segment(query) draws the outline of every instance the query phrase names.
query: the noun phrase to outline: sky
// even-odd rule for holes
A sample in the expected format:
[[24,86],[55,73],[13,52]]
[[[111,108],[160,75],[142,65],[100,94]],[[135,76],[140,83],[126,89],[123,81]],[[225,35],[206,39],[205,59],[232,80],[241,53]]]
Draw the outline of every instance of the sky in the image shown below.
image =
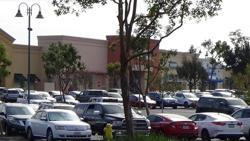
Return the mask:
[[[39,10],[35,5],[32,9],[31,25],[32,29],[31,36],[31,45],[37,45],[37,36],[48,35],[64,35],[106,40],[106,35],[116,35],[118,27],[117,17],[117,11],[115,5],[97,6],[83,13],[78,18],[74,15],[70,14],[62,16],[56,16],[53,11],[55,9],[50,2],[52,0],[0,0],[0,27],[15,39],[15,44],[27,44],[28,40],[28,33],[27,29],[28,25],[28,20],[26,7],[22,5],[21,8],[22,18],[14,17],[18,9],[18,5],[22,2],[26,2],[30,6],[34,3],[38,3],[41,7],[41,9],[44,19],[37,19],[35,18]],[[183,27],[164,40],[160,45],[160,49],[176,49],[182,52],[188,51],[191,45],[203,51],[200,44],[205,40],[212,39],[212,41],[222,40],[229,41],[228,36],[230,32],[240,29],[243,34],[250,37],[250,20],[249,16],[250,12],[250,0],[224,0],[221,11],[219,11],[219,15],[215,17],[203,20],[199,23],[192,21],[186,21]]]

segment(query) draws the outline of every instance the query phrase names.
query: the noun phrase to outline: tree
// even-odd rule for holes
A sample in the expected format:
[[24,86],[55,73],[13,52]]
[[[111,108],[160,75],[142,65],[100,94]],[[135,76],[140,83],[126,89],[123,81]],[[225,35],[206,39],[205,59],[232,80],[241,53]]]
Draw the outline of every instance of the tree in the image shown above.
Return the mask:
[[[134,130],[132,122],[132,115],[131,106],[129,102],[129,62],[134,59],[142,55],[148,54],[153,52],[155,48],[157,48],[162,40],[168,37],[180,28],[181,28],[185,20],[192,19],[197,19],[198,21],[203,18],[210,17],[217,15],[217,11],[221,9],[221,4],[222,0],[198,0],[195,2],[192,0],[145,0],[143,1],[133,0],[69,0],[53,0],[52,4],[58,8],[55,11],[57,15],[72,13],[78,15],[85,10],[93,7],[94,5],[99,4],[105,5],[110,2],[116,4],[118,13],[117,17],[119,26],[119,45],[121,50],[120,57],[120,62],[121,66],[120,73],[121,83],[124,111],[127,125],[127,129],[129,137],[134,137]],[[149,51],[142,52],[138,54],[134,54],[131,52],[131,48],[136,48],[136,41],[142,38],[148,38],[150,33],[150,37],[158,39],[158,42],[153,49],[152,47]],[[139,10],[138,4],[139,2],[147,8],[144,13],[139,14]]]
[[242,35],[242,33],[238,30],[235,31],[230,33],[229,38],[230,36],[231,42],[233,47],[230,47],[226,41],[217,41],[215,48],[214,46],[214,50],[219,56],[219,57],[223,58],[223,60],[225,64],[225,68],[229,70],[232,70],[233,74],[242,73],[244,74],[244,71],[247,65],[248,64],[250,63],[250,59],[249,54],[250,56],[250,50],[249,37]]
[[56,78],[59,84],[60,91],[62,92],[64,101],[65,103],[65,99],[64,95],[70,83],[74,77],[74,74],[81,71],[85,69],[84,63],[81,62],[81,56],[77,55],[77,52],[74,47],[70,44],[63,44],[60,42],[56,43],[53,43],[49,45],[48,52],[42,54],[42,59],[44,62],[44,66],[45,72],[48,78]]
[[3,85],[3,79],[11,73],[7,70],[7,67],[11,65],[11,62],[7,57],[4,45],[0,43],[0,85]]
[[117,82],[119,78],[120,67],[120,63],[116,62],[118,63],[111,63],[107,65],[107,69],[109,77],[112,79],[112,83],[111,87],[116,88],[118,88],[118,86]]
[[218,69],[219,65],[223,64],[221,63],[222,59],[220,55],[216,51],[216,49],[222,48],[223,44],[220,43],[222,42],[216,42],[215,45],[213,44],[211,40],[205,40],[202,44],[203,47],[207,50],[206,54],[207,56],[209,52],[209,64],[211,65],[211,69],[209,71],[209,89],[212,89],[212,77],[216,69]]
[[177,71],[179,78],[186,80],[188,83],[189,88],[190,92],[191,92],[194,87],[196,89],[198,82],[201,82],[207,79],[207,75],[208,76],[206,71],[203,67],[201,63],[198,59],[198,55],[193,47],[191,47],[190,50],[190,52],[193,56],[191,60],[186,59],[188,58],[183,58],[182,66],[177,67]]

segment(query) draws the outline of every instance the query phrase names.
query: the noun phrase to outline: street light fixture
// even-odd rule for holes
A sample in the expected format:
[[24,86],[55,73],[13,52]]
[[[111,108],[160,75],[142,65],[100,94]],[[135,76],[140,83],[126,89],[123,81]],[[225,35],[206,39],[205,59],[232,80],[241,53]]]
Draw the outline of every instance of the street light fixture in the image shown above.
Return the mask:
[[40,19],[44,18],[43,17],[41,13],[41,8],[39,4],[35,3],[30,6],[26,3],[25,2],[21,2],[18,7],[18,9],[17,13],[15,17],[23,17],[21,13],[20,8],[21,5],[25,5],[27,9],[28,21],[28,68],[27,79],[28,89],[27,87],[28,91],[28,95],[27,100],[28,100],[28,104],[30,104],[30,33],[32,30],[31,25],[30,27],[31,22],[30,17],[31,19],[33,5],[34,7],[35,5],[38,6],[39,10],[38,15],[37,14],[36,18]]

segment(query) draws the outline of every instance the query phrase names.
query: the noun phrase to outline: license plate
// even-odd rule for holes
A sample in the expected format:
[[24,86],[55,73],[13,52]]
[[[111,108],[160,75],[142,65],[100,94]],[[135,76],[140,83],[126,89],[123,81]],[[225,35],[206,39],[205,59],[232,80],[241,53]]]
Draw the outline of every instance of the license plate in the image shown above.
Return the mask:
[[77,135],[81,135],[81,132],[75,132],[72,134]]
[[234,128],[234,124],[228,124],[229,129],[230,128]]
[[189,129],[189,126],[183,126],[183,129]]

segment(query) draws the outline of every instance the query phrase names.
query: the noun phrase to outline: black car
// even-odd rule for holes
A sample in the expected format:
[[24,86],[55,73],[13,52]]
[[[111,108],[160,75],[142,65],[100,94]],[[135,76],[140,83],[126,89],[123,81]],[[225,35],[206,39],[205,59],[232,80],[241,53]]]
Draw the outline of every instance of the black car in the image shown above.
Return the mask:
[[28,106],[27,104],[15,103],[3,103],[1,104],[0,105],[0,120],[6,135],[10,135],[15,132],[13,131],[20,132],[24,132],[25,130],[25,123],[27,119],[31,118],[31,117],[35,112],[32,107]]
[[109,97],[108,92],[105,90],[89,89],[82,91],[81,92],[77,97],[76,99],[80,101],[81,102],[87,102],[89,101],[91,97]]
[[[74,110],[79,117],[84,121],[90,124],[93,134],[98,134],[102,135],[103,134],[103,130],[105,126],[108,122],[112,124],[113,134],[115,136],[121,136],[126,134],[126,124],[124,112],[123,105],[119,103],[108,103],[98,102],[96,103],[80,103],[75,106]],[[147,120],[144,116],[137,114],[132,110],[133,114],[133,120],[134,128],[137,133],[141,133],[145,135],[148,135],[150,131],[150,125],[149,120]]]
[[227,97],[223,97],[207,96],[203,96],[202,98],[201,96],[197,104],[196,109],[196,113],[203,112],[217,112],[222,113],[231,114],[235,111],[248,106],[243,100],[239,98]]
[[23,94],[20,90],[16,89],[8,89],[6,94],[4,95],[3,100],[3,101],[8,102],[16,102],[17,100],[17,98],[23,97]]

